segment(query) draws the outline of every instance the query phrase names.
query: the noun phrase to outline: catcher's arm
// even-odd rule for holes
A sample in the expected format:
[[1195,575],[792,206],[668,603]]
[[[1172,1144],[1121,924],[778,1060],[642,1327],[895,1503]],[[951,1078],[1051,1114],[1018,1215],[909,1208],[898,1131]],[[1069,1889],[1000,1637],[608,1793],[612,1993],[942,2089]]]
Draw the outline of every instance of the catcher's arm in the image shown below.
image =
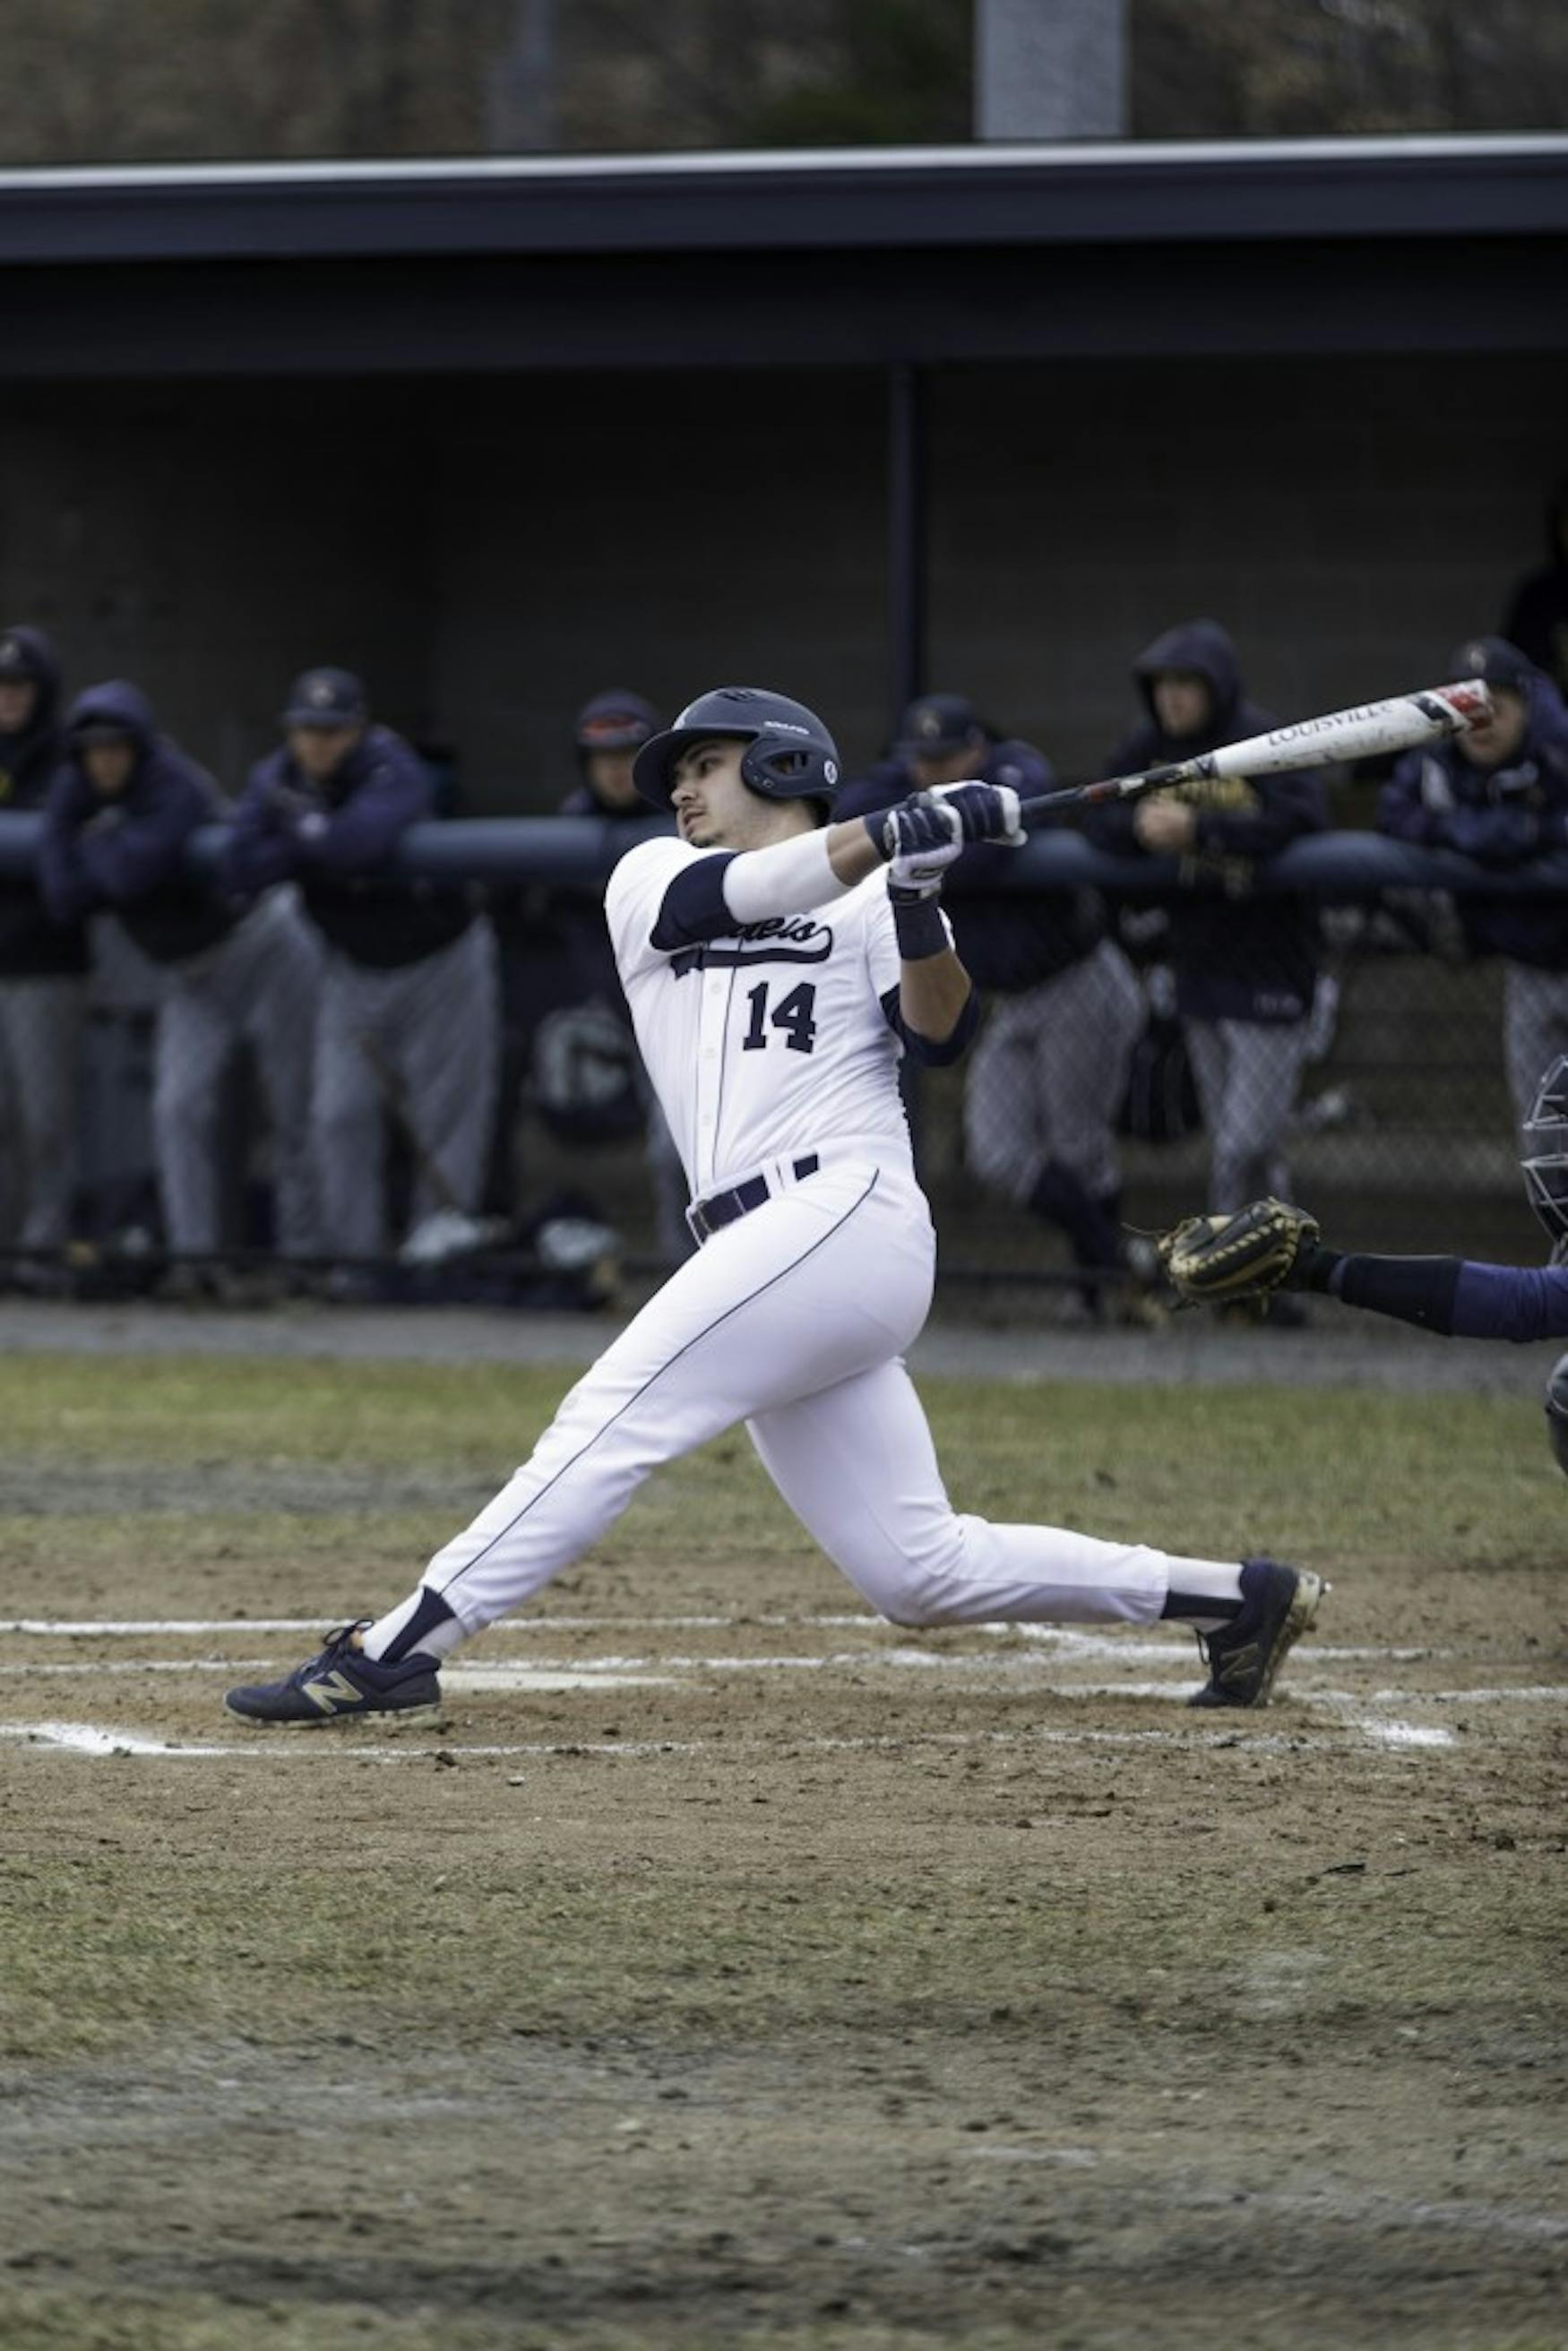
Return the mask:
[[1160,1238],[1156,1245],[1167,1276],[1182,1304],[1216,1303],[1266,1297],[1278,1288],[1315,1292],[1446,1335],[1521,1338],[1568,1333],[1568,1278],[1554,1269],[1488,1268],[1454,1258],[1344,1254],[1321,1242],[1319,1224],[1309,1214],[1276,1198],[1265,1198],[1230,1215],[1188,1218]]

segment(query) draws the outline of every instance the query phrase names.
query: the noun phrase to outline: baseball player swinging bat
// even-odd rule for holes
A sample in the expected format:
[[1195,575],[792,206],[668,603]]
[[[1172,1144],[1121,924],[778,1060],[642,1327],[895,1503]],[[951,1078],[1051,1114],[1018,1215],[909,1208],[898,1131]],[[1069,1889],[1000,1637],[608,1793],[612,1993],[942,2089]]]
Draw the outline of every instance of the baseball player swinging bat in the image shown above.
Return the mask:
[[1464,731],[1488,716],[1492,707],[1488,687],[1477,679],[1406,694],[1289,724],[1176,763],[1168,763],[1132,775],[1098,780],[1021,800],[1019,813],[1025,822],[1042,813],[1071,806],[1128,799],[1196,780],[1228,777],[1255,777],[1403,750]]
[[978,1005],[938,904],[942,877],[965,843],[1017,831],[1011,789],[968,782],[835,822],[841,762],[833,737],[810,707],[772,689],[725,685],[700,695],[636,753],[636,788],[677,830],[643,841],[620,859],[605,893],[607,929],[644,1064],[682,1155],[693,1198],[687,1220],[698,1247],[573,1387],[528,1462],[383,1615],[342,1623],[319,1652],[281,1680],[236,1686],[225,1704],[247,1723],[278,1726],[418,1715],[441,1706],[440,1665],[464,1640],[517,1609],[603,1537],[651,1472],[741,1423],[781,1497],[865,1600],[901,1625],[1074,1622],[1186,1623],[1199,1635],[1209,1677],[1190,1701],[1207,1708],[1263,1706],[1286,1653],[1317,1618],[1322,1577],[1264,1554],[1205,1560],[1155,1545],[955,1512],[904,1356],[930,1307],[936,1240],[915,1171],[898,1076],[904,1053],[934,1068],[956,1062],[978,1023]]

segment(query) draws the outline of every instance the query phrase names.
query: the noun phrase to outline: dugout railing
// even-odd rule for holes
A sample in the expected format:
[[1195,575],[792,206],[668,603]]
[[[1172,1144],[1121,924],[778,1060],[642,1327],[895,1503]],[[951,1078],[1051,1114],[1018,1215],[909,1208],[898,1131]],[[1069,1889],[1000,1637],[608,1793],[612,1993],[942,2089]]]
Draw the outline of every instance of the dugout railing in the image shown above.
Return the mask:
[[[1333,831],[1298,842],[1271,862],[1227,878],[1233,896],[1312,902],[1321,932],[1320,978],[1283,1149],[1292,1188],[1346,1245],[1529,1259],[1539,1248],[1518,1175],[1516,1118],[1503,1062],[1505,965],[1469,951],[1465,907],[1480,898],[1518,897],[1562,908],[1563,1047],[1568,1047],[1568,854],[1500,870],[1362,831]],[[494,1155],[487,1246],[415,1272],[394,1264],[360,1269],[359,1294],[491,1297],[571,1304],[603,1294],[603,1260],[592,1274],[539,1260],[540,1211],[615,1234],[615,1254],[634,1279],[654,1277],[671,1239],[642,1138],[624,1132],[581,1143],[538,1113],[528,1068],[528,1006],[510,1005],[499,1119],[508,1147]],[[985,884],[988,896],[1091,892],[1103,897],[1145,995],[1144,1026],[1116,1122],[1121,1216],[1128,1226],[1154,1228],[1206,1204],[1210,1154],[1173,1008],[1166,921],[1185,893],[1175,861],[1107,859],[1074,831],[1038,834]],[[70,1259],[44,1281],[88,1292],[156,1288],[166,1277],[150,1114],[159,983],[107,918],[99,920],[80,1073],[78,1170]],[[947,1283],[992,1295],[1092,1294],[1063,1227],[978,1181],[966,1129],[966,1068],[922,1073],[907,1091],[922,1174],[935,1206]],[[413,827],[401,843],[394,868],[410,884],[464,883],[489,902],[506,958],[555,891],[599,885],[628,846],[664,827],[548,817],[458,820]],[[268,1265],[268,1134],[242,1053],[225,1081],[224,1265],[252,1270]],[[0,813],[0,875],[25,876],[34,868],[39,819]],[[0,1077],[0,1148],[13,1201],[21,1133],[13,1089]],[[406,1141],[388,1125],[395,1211],[409,1189]],[[190,844],[193,872],[214,872],[223,829],[210,828]],[[0,1234],[0,1252],[14,1276],[37,1280],[13,1232]],[[1048,990],[1030,1000],[1040,1019],[1058,1017]]]

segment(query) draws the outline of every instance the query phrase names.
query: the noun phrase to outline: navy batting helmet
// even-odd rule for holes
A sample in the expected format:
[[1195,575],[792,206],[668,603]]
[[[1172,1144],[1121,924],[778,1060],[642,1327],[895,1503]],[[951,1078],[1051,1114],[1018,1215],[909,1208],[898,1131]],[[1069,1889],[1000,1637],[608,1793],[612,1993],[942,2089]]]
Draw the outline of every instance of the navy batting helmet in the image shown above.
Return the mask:
[[679,758],[695,743],[716,738],[739,739],[747,745],[740,765],[743,782],[760,796],[773,799],[806,799],[831,803],[840,783],[841,764],[834,741],[821,720],[803,704],[765,688],[724,687],[705,692],[680,712],[673,726],[643,744],[632,771],[641,795],[662,809],[671,806]]
[[1521,1131],[1525,1147],[1521,1165],[1529,1203],[1551,1240],[1554,1263],[1568,1242],[1568,1056],[1560,1056],[1551,1063],[1542,1078],[1531,1110]]
[[1556,1363],[1547,1384],[1544,1406],[1550,1442],[1560,1468],[1568,1476],[1568,1354],[1563,1354]]

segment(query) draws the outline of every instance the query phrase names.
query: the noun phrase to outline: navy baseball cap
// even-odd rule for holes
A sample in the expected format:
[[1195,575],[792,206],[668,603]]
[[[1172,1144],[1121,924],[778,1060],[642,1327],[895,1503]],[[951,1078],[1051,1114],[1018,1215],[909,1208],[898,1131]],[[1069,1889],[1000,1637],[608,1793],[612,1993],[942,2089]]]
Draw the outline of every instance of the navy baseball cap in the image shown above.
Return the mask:
[[933,694],[920,697],[907,705],[900,720],[897,749],[905,756],[939,756],[966,747],[987,731],[974,705],[967,697],[950,694]]
[[1489,686],[1511,690],[1528,698],[1537,673],[1525,653],[1500,636],[1483,636],[1464,642],[1453,655],[1449,673],[1457,679],[1479,679]]
[[644,698],[625,690],[611,689],[595,695],[580,710],[575,724],[576,746],[584,752],[635,750],[660,730],[663,720]]
[[363,724],[370,713],[364,685],[355,674],[336,667],[317,667],[300,674],[290,686],[281,719],[285,727],[341,727]]

